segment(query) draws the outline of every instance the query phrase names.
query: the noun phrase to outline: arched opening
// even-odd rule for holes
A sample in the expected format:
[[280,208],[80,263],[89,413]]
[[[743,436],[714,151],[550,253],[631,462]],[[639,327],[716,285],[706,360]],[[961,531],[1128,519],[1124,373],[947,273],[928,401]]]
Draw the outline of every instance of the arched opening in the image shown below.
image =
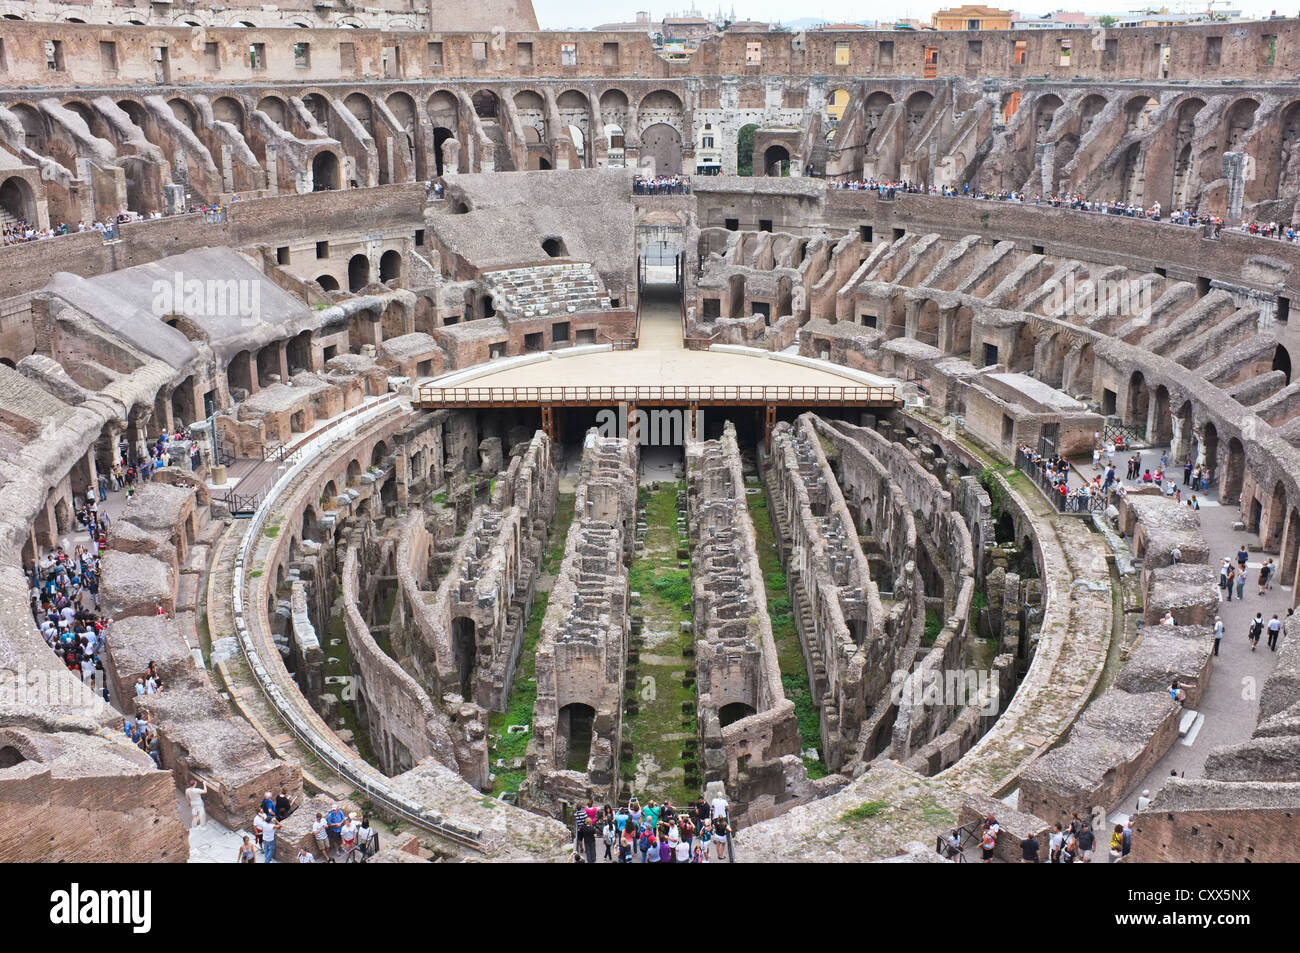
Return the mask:
[[1295,579],[1297,560],[1300,555],[1300,510],[1292,509],[1288,521],[1282,544],[1279,573],[1282,585],[1289,585]]
[[753,123],[742,126],[737,135],[737,174],[743,176],[750,176],[754,175],[753,164],[753,153],[755,136],[759,127]]
[[326,274],[322,274],[315,279],[324,291],[338,291],[340,287],[338,281],[332,275]]
[[370,263],[368,257],[362,254],[356,254],[349,260],[348,271],[349,291],[356,293],[370,284]]
[[288,128],[287,119],[289,112],[284,101],[276,96],[266,96],[257,104],[257,109],[264,113],[269,120],[280,128]]
[[456,660],[457,676],[462,698],[467,701],[472,701],[474,697],[473,687],[477,661],[476,626],[472,619],[465,617],[458,617],[452,620],[452,639],[454,656]]
[[498,115],[499,100],[491,90],[481,90],[473,94],[471,99],[476,115],[481,119],[496,122]]
[[1269,506],[1267,527],[1261,534],[1261,540],[1265,549],[1271,552],[1280,552],[1281,548],[1283,527],[1287,510],[1286,490],[1280,481],[1275,484]]
[[1149,394],[1142,371],[1137,371],[1131,375],[1127,398],[1127,410],[1125,421],[1127,425],[1140,429],[1144,429],[1147,422]]
[[[35,195],[29,183],[21,177],[14,176],[6,179],[0,185],[0,210],[15,221],[23,221],[34,226],[37,222]],[[6,224],[11,224],[6,218]]]
[[594,707],[581,703],[571,703],[558,710],[556,745],[562,745],[565,767],[569,770],[586,773],[591,750],[595,715]]
[[1291,380],[1291,361],[1288,350],[1279,343],[1276,347],[1272,363],[1272,370],[1284,373],[1288,385]]
[[776,177],[790,176],[790,155],[788,149],[781,145],[774,145],[767,148],[764,152],[764,175]]
[[548,237],[542,243],[542,247],[548,256],[553,258],[566,257],[568,253],[566,245],[562,238],[556,237]]
[[249,394],[253,391],[251,362],[251,354],[246,350],[237,353],[231,360],[227,369],[227,382],[229,391],[233,398],[237,389]]
[[722,706],[718,712],[720,727],[725,728],[734,723],[757,713],[753,706],[740,702],[734,702]]
[[386,282],[391,280],[400,279],[402,268],[402,258],[400,253],[394,250],[388,250],[381,255],[380,266],[380,282]]
[[454,139],[454,133],[449,128],[439,126],[433,130],[434,142],[434,155],[436,172],[438,176],[444,175],[444,144],[449,140]]
[[308,505],[304,510],[302,518],[301,535],[304,540],[317,541],[316,534],[318,530],[318,520],[316,512],[313,506]]
[[340,189],[339,162],[337,157],[332,151],[321,151],[314,156],[312,162],[312,170],[313,190],[318,191]]
[[645,128],[641,138],[641,166],[644,173],[651,175],[679,175],[682,170],[682,138],[677,129],[665,123],[657,123]]
[[305,329],[288,342],[286,353],[289,371],[291,375],[303,371],[311,370],[311,331]]
[[243,135],[245,129],[244,110],[242,105],[232,97],[226,96],[212,101],[211,107],[214,120],[231,124]]
[[1206,467],[1212,470],[1216,469],[1218,465],[1217,456],[1217,449],[1218,443],[1217,430],[1213,423],[1207,422],[1203,429],[1203,435],[1202,458],[1200,462]]
[[0,748],[0,770],[2,770],[13,767],[27,760],[25,756],[13,745],[6,745]]
[[842,119],[850,99],[849,90],[840,88],[833,90],[826,101],[825,111],[827,120],[838,123]]
[[1014,520],[1009,512],[1002,512],[994,523],[994,536],[996,544],[1014,543],[1016,537]]
[[354,459],[350,461],[346,470],[346,484],[350,487],[355,486],[359,481],[361,473],[361,466],[359,460]]
[[1228,443],[1227,456],[1225,468],[1220,484],[1221,490],[1220,502],[1226,505],[1238,502],[1241,496],[1243,485],[1246,460],[1244,447],[1238,438],[1232,436]]

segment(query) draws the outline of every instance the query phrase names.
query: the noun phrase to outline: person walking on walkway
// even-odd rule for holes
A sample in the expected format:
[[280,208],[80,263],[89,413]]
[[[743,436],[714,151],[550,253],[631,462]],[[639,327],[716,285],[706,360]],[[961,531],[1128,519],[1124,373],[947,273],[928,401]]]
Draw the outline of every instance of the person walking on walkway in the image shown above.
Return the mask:
[[1214,626],[1214,655],[1218,656],[1224,628],[1221,617],[1216,616]]
[[1268,644],[1270,651],[1276,651],[1278,639],[1281,630],[1282,624],[1275,612],[1267,625],[1268,633]]
[[1262,614],[1257,612],[1256,616],[1252,621],[1249,629],[1248,638],[1252,646],[1252,652],[1256,650],[1259,641],[1263,631],[1264,625]]

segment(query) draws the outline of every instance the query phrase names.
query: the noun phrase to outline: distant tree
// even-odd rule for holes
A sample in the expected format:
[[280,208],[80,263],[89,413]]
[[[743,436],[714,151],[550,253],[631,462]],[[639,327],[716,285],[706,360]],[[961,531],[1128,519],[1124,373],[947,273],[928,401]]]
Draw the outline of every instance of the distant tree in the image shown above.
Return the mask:
[[1112,15],[1102,15],[1097,18],[1097,21],[1100,26],[1104,28],[1111,28],[1115,26],[1118,21],[1116,17]]
[[753,176],[752,164],[755,133],[758,127],[753,124],[743,126],[738,135],[737,145],[738,161],[738,175],[745,176]]

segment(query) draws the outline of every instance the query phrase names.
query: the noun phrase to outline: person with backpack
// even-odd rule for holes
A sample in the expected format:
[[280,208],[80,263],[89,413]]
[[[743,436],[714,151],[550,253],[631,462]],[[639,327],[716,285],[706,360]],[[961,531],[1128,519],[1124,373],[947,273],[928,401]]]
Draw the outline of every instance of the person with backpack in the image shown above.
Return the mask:
[[996,844],[998,832],[996,828],[990,825],[986,825],[982,833],[981,840],[982,860],[985,864],[991,862]]
[[1262,617],[1262,613],[1257,613],[1252,621],[1249,629],[1248,638],[1252,647],[1252,652],[1256,650],[1259,641],[1262,635],[1264,624]]
[[604,844],[604,859],[607,861],[613,861],[613,849],[616,839],[616,829],[612,821],[606,820],[602,833]]

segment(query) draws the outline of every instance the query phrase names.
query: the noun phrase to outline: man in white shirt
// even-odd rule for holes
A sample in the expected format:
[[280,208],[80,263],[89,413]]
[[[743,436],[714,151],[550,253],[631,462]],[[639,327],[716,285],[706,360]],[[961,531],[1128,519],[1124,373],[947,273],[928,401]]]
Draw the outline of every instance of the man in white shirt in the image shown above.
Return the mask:
[[192,827],[202,827],[206,822],[206,813],[202,795],[207,794],[206,782],[202,782],[201,788],[198,779],[192,777],[191,781],[185,792],[190,807]]
[[729,805],[727,800],[723,795],[718,795],[711,801],[712,813],[712,818],[726,817]]

